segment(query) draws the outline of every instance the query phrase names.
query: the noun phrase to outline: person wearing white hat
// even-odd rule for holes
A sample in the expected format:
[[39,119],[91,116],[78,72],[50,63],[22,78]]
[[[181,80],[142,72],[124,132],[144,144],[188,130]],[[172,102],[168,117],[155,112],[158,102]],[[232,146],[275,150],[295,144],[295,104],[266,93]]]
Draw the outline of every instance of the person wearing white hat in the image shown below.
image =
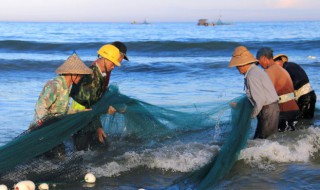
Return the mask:
[[246,94],[249,100],[254,107],[252,117],[257,117],[258,120],[257,127],[254,138],[266,138],[278,131],[279,113],[278,96],[274,87],[270,79],[267,74],[256,65],[257,61],[258,62],[245,46],[238,46],[234,51],[230,62],[229,67],[237,67],[240,73],[244,75],[245,82]]
[[315,106],[317,97],[316,96],[315,92],[312,88],[307,75],[303,68],[299,65],[293,62],[289,62],[288,60],[289,60],[288,56],[284,54],[279,54],[273,57],[276,64],[277,64],[284,68],[289,74],[292,80],[294,86],[295,94],[295,98],[300,109],[301,113],[301,117],[306,119],[310,119],[314,117]]

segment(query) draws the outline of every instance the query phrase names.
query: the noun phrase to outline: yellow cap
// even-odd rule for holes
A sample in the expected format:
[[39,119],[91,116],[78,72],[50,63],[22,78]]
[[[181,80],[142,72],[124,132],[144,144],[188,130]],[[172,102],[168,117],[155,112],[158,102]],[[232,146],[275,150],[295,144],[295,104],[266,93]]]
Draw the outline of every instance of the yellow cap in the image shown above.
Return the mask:
[[107,59],[114,63],[117,66],[121,66],[120,61],[119,63],[119,59],[121,55],[119,49],[113,45],[109,44],[105,44],[107,45],[104,45],[99,49],[97,53],[102,57]]

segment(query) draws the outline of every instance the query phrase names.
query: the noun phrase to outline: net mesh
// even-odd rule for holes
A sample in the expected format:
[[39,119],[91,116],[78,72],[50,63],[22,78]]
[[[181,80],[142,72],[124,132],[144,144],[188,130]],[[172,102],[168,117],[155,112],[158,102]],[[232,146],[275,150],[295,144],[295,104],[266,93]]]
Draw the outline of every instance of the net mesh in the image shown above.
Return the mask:
[[[32,131],[27,131],[0,148],[0,181],[10,184],[18,181],[20,175],[22,179],[26,178],[35,182],[80,181],[85,171],[82,155],[70,148],[62,159],[52,159],[48,160],[41,155],[62,143],[68,144],[72,135],[85,127],[98,116],[102,115],[101,119],[104,124],[104,130],[110,135],[138,139],[145,142],[156,139],[163,140],[180,132],[208,128],[213,128],[221,123],[221,112],[230,109],[229,102],[223,102],[207,112],[188,112],[176,111],[149,104],[140,100],[134,99],[120,93],[116,86],[110,85],[108,91],[99,102],[94,105],[92,110],[64,116],[52,123]],[[227,174],[236,160],[240,150],[244,147],[248,136],[250,124],[250,115],[252,111],[252,107],[245,96],[231,101],[237,102],[237,106],[232,109],[232,114],[231,125],[228,117],[226,120],[227,125],[232,126],[232,132],[223,140],[224,144],[218,156],[210,163],[188,176],[188,179],[196,182],[200,188],[206,188],[213,185]],[[123,114],[116,114],[112,116],[105,114],[110,104]],[[66,146],[67,149],[73,145]]]
[[252,106],[246,97],[242,97],[237,100],[237,104],[232,110],[232,130],[228,137],[224,143],[219,153],[212,161],[196,171],[191,174],[191,179],[200,182],[196,189],[207,189],[214,186],[224,177],[228,174],[237,160],[240,152],[246,145],[247,141],[249,137],[251,124],[251,115],[253,108]]

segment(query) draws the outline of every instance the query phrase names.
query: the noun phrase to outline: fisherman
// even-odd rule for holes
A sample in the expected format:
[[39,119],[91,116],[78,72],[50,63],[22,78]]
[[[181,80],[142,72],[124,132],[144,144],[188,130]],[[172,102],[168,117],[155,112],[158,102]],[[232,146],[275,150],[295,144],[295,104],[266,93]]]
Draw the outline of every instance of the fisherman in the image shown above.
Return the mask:
[[[74,52],[55,72],[59,75],[46,83],[39,97],[35,107],[35,113],[34,120],[30,126],[28,130],[33,130],[39,127],[47,125],[59,119],[59,117],[68,113],[68,108],[70,97],[69,93],[71,86],[77,84],[84,75],[90,75],[93,73],[91,69],[85,65],[77,55]],[[47,157],[61,157],[65,152],[65,147],[62,143],[44,154]]]
[[54,117],[60,116],[68,113],[68,106],[70,97],[69,94],[71,86],[77,84],[84,75],[88,75],[89,76],[93,73],[91,69],[85,65],[77,55],[76,53],[73,53],[60,67],[56,69],[56,73],[58,76],[51,80],[46,83],[39,97],[35,107],[35,113],[34,120],[29,128],[33,129],[42,125],[45,121]]
[[234,51],[230,62],[229,67],[233,67],[236,66],[240,73],[244,75],[244,83],[246,90],[246,94],[249,100],[254,107],[252,117],[257,117],[258,120],[257,127],[254,138],[260,138],[264,139],[278,131],[279,113],[278,96],[274,87],[270,79],[267,74],[260,69],[256,64],[258,61],[248,50],[245,46],[238,46]]
[[316,101],[316,95],[309,82],[309,79],[306,73],[302,67],[297,64],[293,62],[288,62],[288,56],[284,54],[278,54],[273,58],[276,64],[280,65],[282,67],[288,72],[292,80],[294,86],[295,94],[295,98],[300,109],[301,113],[301,118],[303,118],[310,119],[314,117],[314,113]]
[[[115,66],[120,66],[123,59],[129,60],[126,54],[127,48],[122,42],[116,41],[111,44],[107,44],[102,46],[98,51],[98,59],[95,60],[91,66],[93,71],[93,75],[87,76],[82,79],[79,83],[72,88],[71,95],[73,99],[72,111],[76,111],[86,109],[90,109],[92,105],[99,101],[103,95],[107,90],[111,73]],[[75,150],[85,150],[92,149],[101,145],[105,144],[106,135],[102,128],[102,125],[100,120],[100,116],[97,116],[88,126],[81,130],[73,136]],[[117,110],[111,106],[107,109],[109,114],[114,114]]]
[[273,59],[273,50],[268,47],[263,47],[258,50],[256,57],[259,61],[259,64],[263,67],[270,78],[274,86],[279,97],[280,117],[279,124],[279,128],[278,126],[279,131],[294,130],[297,123],[298,123],[298,119],[300,115],[300,111],[298,106],[295,100],[293,83],[288,72],[280,66],[275,63]]

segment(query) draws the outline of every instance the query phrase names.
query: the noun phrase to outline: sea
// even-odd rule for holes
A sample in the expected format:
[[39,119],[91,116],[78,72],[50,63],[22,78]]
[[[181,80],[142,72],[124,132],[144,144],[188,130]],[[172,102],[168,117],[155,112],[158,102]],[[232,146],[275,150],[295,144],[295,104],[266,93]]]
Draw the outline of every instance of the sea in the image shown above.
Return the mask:
[[[260,47],[271,47],[276,55],[282,53],[288,55],[290,61],[298,63],[308,74],[311,85],[319,98],[320,94],[320,21],[302,21],[300,22],[235,22],[228,25],[204,26],[197,26],[196,22],[136,24],[124,23],[70,23],[0,22],[0,146],[4,145],[26,130],[33,119],[35,104],[45,83],[56,76],[55,70],[75,51],[88,66],[97,58],[97,51],[102,45],[116,41],[122,41],[127,47],[127,54],[129,61],[123,61],[121,67],[117,67],[113,70],[110,83],[118,86],[121,93],[156,106],[179,111],[209,110],[244,94],[243,76],[234,68],[227,68],[235,47],[245,45],[254,56]],[[205,129],[185,131],[175,138],[159,143],[149,141],[155,145],[146,147],[127,146],[118,138],[114,138],[112,133],[107,135],[111,142],[108,157],[101,159],[91,167],[90,172],[94,173],[97,179],[93,186],[84,185],[83,181],[60,184],[50,184],[50,189],[165,189],[179,189],[179,186],[173,186],[176,180],[191,173],[207,163],[218,154],[222,144],[211,144],[219,136],[211,131],[219,130],[219,126],[213,126],[211,130]],[[247,145],[240,153],[238,159],[228,174],[213,189],[282,189],[320,189],[320,105],[317,101],[314,119],[302,121],[302,128],[292,132],[279,133],[267,139],[249,139]],[[122,151],[116,151],[113,145],[122,145]],[[94,155],[95,151],[86,151],[84,155]],[[254,123],[251,130],[255,130]]]

